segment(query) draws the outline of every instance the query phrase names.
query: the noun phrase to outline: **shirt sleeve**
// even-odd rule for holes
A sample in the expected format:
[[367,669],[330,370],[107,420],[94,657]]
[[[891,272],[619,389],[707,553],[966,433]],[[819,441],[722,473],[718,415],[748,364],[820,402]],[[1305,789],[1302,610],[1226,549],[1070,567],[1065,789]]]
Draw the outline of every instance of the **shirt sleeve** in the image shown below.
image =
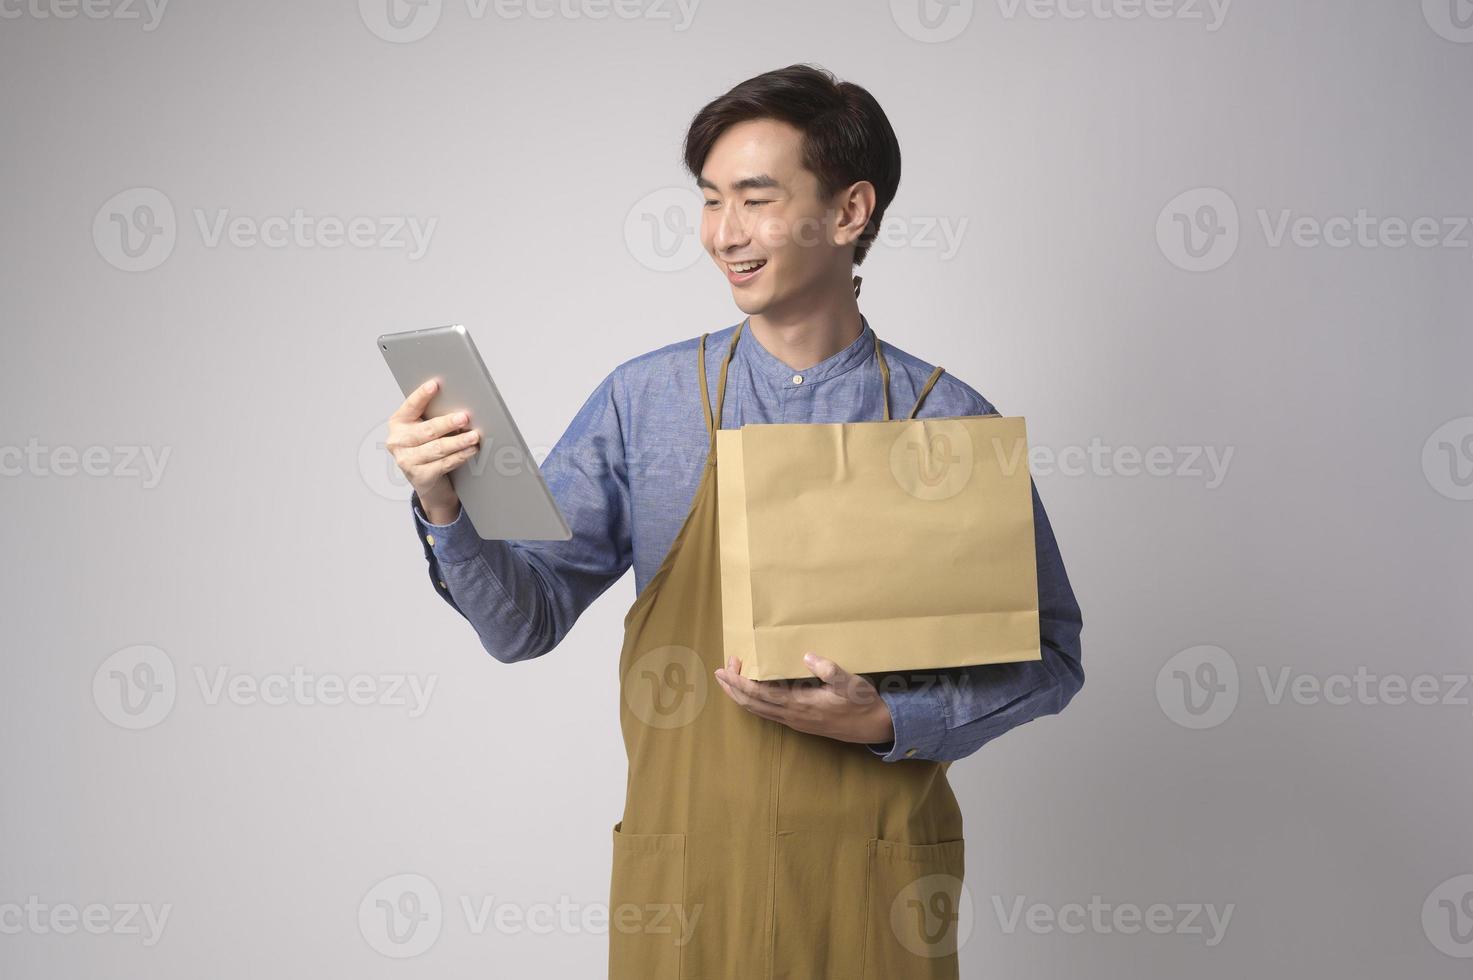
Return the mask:
[[[1030,479],[1035,533],[1041,660],[945,669],[899,675],[904,684],[882,684],[879,694],[891,711],[894,741],[868,746],[873,753],[887,762],[917,759],[952,761],[972,754],[988,742],[1033,719],[1062,711],[1083,685],[1081,633],[1082,616],[1063,563],[1060,551],[1037,488]],[[995,414],[997,410],[981,396],[969,390],[974,402],[968,414]]]
[[542,656],[561,642],[584,609],[623,575],[632,562],[629,489],[622,421],[623,398],[616,372],[610,373],[594,390],[539,468],[573,535],[567,541],[509,541],[481,539],[463,508],[454,521],[440,526],[428,521],[414,496],[411,505],[432,585],[446,602],[470,622],[486,651],[499,661],[510,663]]

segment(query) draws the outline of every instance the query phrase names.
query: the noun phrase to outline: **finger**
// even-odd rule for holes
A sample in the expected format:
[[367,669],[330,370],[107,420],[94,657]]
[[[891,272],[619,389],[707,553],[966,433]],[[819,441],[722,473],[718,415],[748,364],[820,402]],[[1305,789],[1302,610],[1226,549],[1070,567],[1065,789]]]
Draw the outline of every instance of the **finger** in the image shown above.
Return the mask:
[[406,443],[412,445],[420,445],[462,429],[469,421],[467,412],[457,411],[413,423],[406,429]]
[[431,442],[435,439],[462,429],[469,418],[464,412],[455,412],[429,419],[409,422],[390,421],[385,445],[395,455],[404,450],[414,449]]
[[463,451],[468,448],[479,448],[479,432],[475,429],[470,431],[440,438],[424,444],[401,450],[400,457],[406,465],[413,466],[432,464],[444,458]]
[[826,685],[837,686],[845,686],[852,676],[835,662],[810,651],[804,654],[803,659],[805,666]]
[[742,692],[734,690],[725,678],[723,672],[718,671],[716,675],[717,682],[730,699],[739,705],[746,707],[750,702],[750,698]]
[[785,723],[786,712],[778,706],[762,700],[753,698],[744,692],[734,689],[731,684],[718,677],[718,682],[729,698],[752,714],[774,721]]
[[850,673],[835,662],[810,651],[803,656],[805,663],[813,674],[823,683],[824,690],[853,703],[860,704],[868,703],[878,692],[866,677]]
[[438,379],[432,378],[411,392],[391,416],[390,421],[411,422],[418,420],[422,417],[429,402],[439,387]]
[[791,696],[786,684],[775,681],[763,682],[750,680],[731,670],[729,661],[728,666],[723,672],[726,682],[750,698],[778,705],[785,705]]
[[474,456],[479,447],[473,446],[443,458],[439,461],[430,465],[438,475],[444,475],[458,468]]

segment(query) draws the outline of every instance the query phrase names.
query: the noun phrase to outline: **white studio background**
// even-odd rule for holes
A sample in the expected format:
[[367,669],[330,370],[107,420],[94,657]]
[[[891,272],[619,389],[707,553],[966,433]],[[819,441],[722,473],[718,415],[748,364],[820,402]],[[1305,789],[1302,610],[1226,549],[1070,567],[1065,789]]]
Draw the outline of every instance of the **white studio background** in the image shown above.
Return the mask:
[[[1029,425],[1035,472],[1084,612],[1085,688],[1066,712],[1009,733],[951,769],[966,811],[973,932],[962,953],[964,976],[1447,978],[1466,976],[1473,951],[1473,805],[1468,554],[1473,543],[1473,229],[1473,10],[1465,0],[1047,0],[840,2],[283,2],[2,0],[4,235],[0,237],[4,676],[0,728],[0,974],[20,978],[604,976],[607,937],[584,915],[608,899],[609,833],[624,796],[615,668],[632,575],[596,602],[557,651],[531,664],[497,664],[429,583],[406,502],[374,444],[397,393],[372,341],[382,332],[457,321],[471,325],[530,444],[548,449],[597,382],[622,359],[739,321],[726,284],[698,248],[693,184],[680,168],[680,138],[697,108],[747,76],[810,61],[871,89],[900,134],[905,172],[881,242],[865,264],[861,306],[881,337],[946,368]],[[431,921],[413,958],[383,956],[359,905],[410,892]],[[245,686],[297,673],[405,704],[264,703]],[[117,700],[124,681],[154,689],[150,718]],[[329,244],[333,225],[360,228],[356,243]]]

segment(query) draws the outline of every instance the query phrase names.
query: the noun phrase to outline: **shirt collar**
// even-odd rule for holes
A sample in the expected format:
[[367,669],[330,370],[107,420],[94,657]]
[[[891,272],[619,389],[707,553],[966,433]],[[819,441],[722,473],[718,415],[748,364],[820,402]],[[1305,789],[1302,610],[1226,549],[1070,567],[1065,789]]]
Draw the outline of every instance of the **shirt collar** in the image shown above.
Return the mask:
[[871,358],[875,348],[875,335],[866,318],[861,314],[862,330],[860,335],[846,347],[818,363],[800,372],[787,365],[764,347],[752,331],[748,321],[736,346],[736,356],[742,358],[755,375],[769,379],[774,385],[789,388],[811,385],[841,374]]

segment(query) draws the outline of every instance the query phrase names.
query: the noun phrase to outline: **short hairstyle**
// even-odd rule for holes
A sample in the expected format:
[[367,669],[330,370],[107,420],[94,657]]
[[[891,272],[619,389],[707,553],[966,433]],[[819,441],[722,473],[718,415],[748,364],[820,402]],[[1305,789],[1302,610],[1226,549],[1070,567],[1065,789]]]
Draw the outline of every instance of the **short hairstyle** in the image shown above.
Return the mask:
[[883,215],[897,192],[901,171],[901,156],[897,138],[881,106],[865,88],[850,82],[839,82],[832,73],[818,66],[796,64],[747,79],[703,107],[692,120],[684,142],[684,164],[691,174],[698,178],[710,149],[727,127],[750,120],[771,117],[788,123],[802,132],[802,160],[804,167],[816,175],[824,198],[853,183],[866,179],[876,188],[876,206],[856,244],[854,265],[861,264],[878,233]]

